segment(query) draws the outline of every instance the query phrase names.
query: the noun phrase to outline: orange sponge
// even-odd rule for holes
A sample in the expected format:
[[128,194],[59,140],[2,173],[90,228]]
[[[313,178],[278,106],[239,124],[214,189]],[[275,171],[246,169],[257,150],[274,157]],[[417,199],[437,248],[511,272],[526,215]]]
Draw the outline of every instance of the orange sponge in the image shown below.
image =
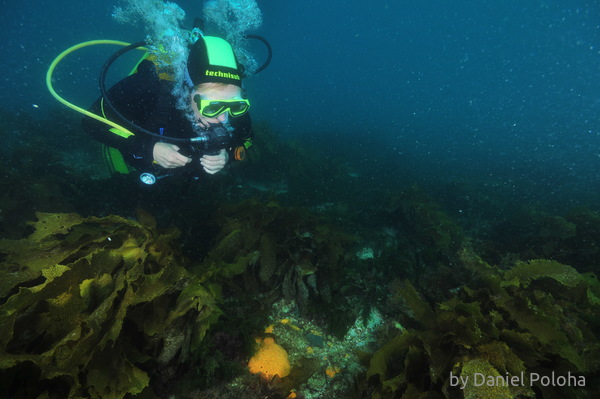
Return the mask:
[[251,358],[248,364],[249,370],[252,374],[260,373],[263,378],[270,380],[276,375],[277,375],[281,378],[288,376],[291,368],[289,361],[287,352],[279,345],[275,341],[273,337],[266,337],[263,339],[256,339],[259,346],[258,350],[255,355]]

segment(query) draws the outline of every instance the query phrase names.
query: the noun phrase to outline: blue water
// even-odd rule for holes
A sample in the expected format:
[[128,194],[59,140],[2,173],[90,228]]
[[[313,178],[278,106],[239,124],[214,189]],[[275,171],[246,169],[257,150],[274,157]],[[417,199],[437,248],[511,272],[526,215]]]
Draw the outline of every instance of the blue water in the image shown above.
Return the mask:
[[[450,176],[497,180],[510,185],[510,180],[527,178],[542,191],[555,192],[567,201],[574,196],[580,197],[597,186],[599,158],[600,56],[600,9],[596,3],[588,1],[551,2],[535,1],[405,1],[341,2],[309,1],[277,6],[275,10],[265,9],[266,30],[276,23],[275,30],[267,32],[278,52],[272,69],[259,79],[277,79],[275,84],[269,83],[266,92],[278,126],[293,135],[313,131],[326,135],[337,132],[335,139],[369,147],[369,153],[385,153],[409,161],[409,168]],[[273,97],[272,90],[282,95]]]
[[[274,57],[267,70],[246,79],[253,119],[263,132],[265,124],[282,142],[299,142],[290,155],[284,151],[262,162],[259,173],[252,169],[224,190],[217,179],[203,181],[188,191],[163,189],[157,200],[124,179],[104,180],[94,175],[91,151],[77,115],[58,103],[47,91],[44,77],[52,60],[68,47],[87,40],[112,39],[133,42],[145,39],[144,27],[119,25],[110,15],[119,1],[41,0],[30,2],[0,0],[2,87],[0,94],[1,133],[0,160],[12,160],[16,165],[5,165],[0,194],[0,232],[15,238],[28,234],[35,211],[88,213],[98,217],[115,212],[132,218],[138,205],[158,219],[158,225],[180,228],[185,255],[200,263],[215,240],[216,227],[206,223],[214,207],[248,197],[271,198],[288,206],[302,205],[308,214],[329,217],[335,226],[357,234],[361,250],[396,245],[404,263],[374,260],[363,283],[369,289],[412,274],[428,278],[414,281],[448,295],[469,279],[453,269],[442,270],[452,287],[428,285],[437,271],[445,268],[446,247],[429,247],[410,235],[444,233],[451,220],[465,230],[465,236],[487,262],[504,267],[517,261],[548,255],[570,264],[581,272],[598,272],[597,218],[600,201],[600,3],[589,0],[361,0],[258,0],[265,23],[255,32],[270,40]],[[98,78],[102,65],[116,48],[98,46],[78,51],[61,62],[55,72],[54,86],[65,98],[86,109],[99,95]],[[185,22],[190,28],[194,17],[201,14],[202,0],[176,0],[187,13]],[[108,84],[127,73],[135,59],[127,55],[112,67]],[[317,169],[307,149],[317,145],[319,157],[341,163]],[[579,207],[590,207],[590,212],[575,213],[569,222],[558,218]],[[252,47],[258,60],[265,59],[265,49],[258,44]],[[375,271],[387,267],[394,271],[375,280]],[[298,230],[294,241],[313,237],[311,233]],[[440,263],[421,261],[422,252],[435,260],[443,254]],[[74,155],[57,162],[54,152]],[[345,248],[344,260],[354,257],[354,249]],[[288,162],[305,153],[296,168]],[[193,189],[201,192],[199,198],[188,195]],[[575,225],[584,231],[574,238]],[[411,225],[411,211],[418,214]],[[288,220],[297,223],[293,211]],[[66,164],[66,171],[53,166]]]
[[[308,1],[294,2],[259,1],[265,21],[257,33],[269,39],[275,52],[270,68],[246,81],[253,103],[253,116],[256,121],[267,121],[283,137],[311,135],[331,144],[332,151],[347,152],[361,173],[378,173],[399,167],[417,175],[497,180],[509,185],[511,180],[527,179],[542,191],[554,192],[566,201],[586,197],[585,201],[597,202],[598,167],[600,163],[600,9],[594,1],[381,1]],[[55,1],[28,2],[2,1],[1,21],[5,34],[0,44],[4,66],[0,108],[40,118],[57,106],[44,87],[46,67],[61,50],[80,41],[102,38],[136,41],[145,37],[142,27],[121,26],[110,17],[114,3]],[[84,50],[62,63],[56,73],[58,90],[85,107],[97,96],[97,75],[102,64],[113,48]],[[179,1],[189,23],[201,12],[202,1]],[[257,58],[264,56],[261,46],[255,47]]]

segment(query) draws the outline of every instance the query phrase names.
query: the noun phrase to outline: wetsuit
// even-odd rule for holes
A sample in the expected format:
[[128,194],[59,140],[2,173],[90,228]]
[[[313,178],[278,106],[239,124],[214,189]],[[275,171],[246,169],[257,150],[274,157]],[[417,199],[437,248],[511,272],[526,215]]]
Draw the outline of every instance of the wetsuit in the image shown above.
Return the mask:
[[[171,93],[171,82],[159,78],[153,63],[146,60],[140,63],[136,72],[122,80],[108,90],[111,102],[121,114],[135,124],[157,134],[162,134],[169,137],[182,138],[190,138],[197,137],[190,121],[181,110],[176,108],[176,99]],[[97,140],[106,145],[117,149],[121,152],[126,163],[141,171],[165,170],[153,162],[153,150],[155,143],[162,140],[140,132],[128,137],[124,137],[116,133],[114,128],[90,118],[83,118],[83,128]],[[231,146],[227,149],[230,161],[234,159],[233,148],[249,143],[253,135],[250,117],[247,113],[239,117],[229,117],[229,124],[234,128]],[[179,169],[188,173],[199,174],[201,169],[199,159],[202,155],[198,145],[177,142],[181,153],[194,159],[186,166]],[[127,127],[100,98],[92,106],[90,111]]]

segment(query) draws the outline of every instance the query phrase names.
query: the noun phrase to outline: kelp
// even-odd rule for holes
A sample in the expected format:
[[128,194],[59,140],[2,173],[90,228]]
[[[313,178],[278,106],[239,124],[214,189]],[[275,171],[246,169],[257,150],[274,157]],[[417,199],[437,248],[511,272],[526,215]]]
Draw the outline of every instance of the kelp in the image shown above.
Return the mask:
[[560,260],[568,258],[572,264],[581,265],[586,265],[589,269],[600,274],[600,212],[584,208],[579,208],[571,211],[565,217],[568,221],[576,226],[576,233],[573,237],[567,238],[563,244],[565,248],[559,248],[556,258]]
[[[367,374],[372,398],[413,397],[478,398],[590,397],[590,386],[598,386],[598,373],[600,369],[600,344],[598,340],[598,321],[600,284],[592,276],[580,274],[572,267],[549,260],[534,260],[527,262],[519,262],[511,269],[504,271],[486,264],[468,251],[462,251],[465,264],[477,265],[481,277],[476,285],[462,287],[449,299],[430,308],[408,281],[396,285],[396,295],[402,296],[420,326],[404,331],[391,339],[372,356]],[[534,374],[547,377],[553,373],[564,376],[570,374],[580,382],[585,379],[585,387],[569,384],[544,384],[529,378]],[[473,384],[474,374],[497,378],[522,378],[517,384]],[[461,388],[451,378],[470,377],[470,383]]]
[[184,365],[199,346],[208,328],[219,314],[213,296],[188,272],[182,267],[183,261],[174,240],[179,236],[176,230],[158,233],[151,217],[142,217],[143,223],[115,216],[85,218],[75,214],[55,214],[37,213],[38,220],[31,224],[35,230],[26,240],[0,240],[0,383],[4,393],[12,398],[27,397],[61,397],[118,398],[143,393],[151,398],[150,377],[162,370],[176,370]]
[[216,241],[197,272],[204,281],[210,281],[212,287],[223,287],[243,293],[250,300],[259,300],[265,306],[281,299],[293,300],[301,311],[306,312],[311,306],[332,301],[333,286],[342,270],[344,255],[354,239],[349,235],[324,222],[317,217],[297,208],[286,208],[273,201],[266,204],[253,200],[248,200],[243,202],[224,207],[219,217],[220,230],[216,237]]
[[462,263],[458,254],[461,248],[470,245],[458,223],[447,215],[437,202],[420,188],[415,186],[394,194],[388,199],[382,223],[392,229],[393,244],[384,249],[383,254],[387,275],[409,279],[429,300],[442,301],[446,299],[449,291],[471,279],[471,270],[461,267]]
[[586,208],[576,208],[563,215],[556,215],[529,207],[525,207],[515,210],[512,214],[506,211],[507,217],[502,222],[494,223],[486,227],[490,231],[485,233],[486,239],[482,240],[478,250],[488,262],[500,265],[508,265],[513,263],[515,259],[554,259],[562,263],[568,264],[581,271],[592,271],[596,273],[600,273],[600,212]]
[[531,207],[524,206],[508,214],[506,219],[496,224],[489,234],[490,240],[485,243],[483,252],[487,259],[498,264],[511,263],[511,259],[505,260],[501,258],[506,252],[514,254],[520,259],[547,258],[555,258],[567,249],[565,242],[571,239],[576,235],[577,225],[564,217],[547,213]]
[[[439,260],[439,255],[451,256],[460,248],[464,239],[461,229],[441,210],[439,205],[428,195],[417,187],[413,187],[393,196],[389,201],[388,207],[398,226],[410,231],[414,240],[419,243],[423,251],[424,262],[432,263]],[[432,251],[431,253],[425,251]]]

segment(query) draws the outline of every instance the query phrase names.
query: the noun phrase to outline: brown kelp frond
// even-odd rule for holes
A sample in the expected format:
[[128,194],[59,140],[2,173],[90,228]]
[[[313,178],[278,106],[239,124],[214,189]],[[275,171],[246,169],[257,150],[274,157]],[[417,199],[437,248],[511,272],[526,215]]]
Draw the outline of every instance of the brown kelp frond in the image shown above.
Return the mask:
[[117,216],[83,218],[75,214],[38,214],[34,233],[24,240],[4,240],[0,242],[1,261],[0,266],[0,323],[3,327],[0,339],[0,381],[10,394],[24,393],[29,397],[37,397],[47,390],[65,397],[119,398],[149,390],[150,376],[166,369],[176,370],[183,367],[200,343],[209,327],[219,313],[212,295],[183,268],[178,248],[173,242],[177,235],[176,231],[158,233],[149,222],[144,224]]

